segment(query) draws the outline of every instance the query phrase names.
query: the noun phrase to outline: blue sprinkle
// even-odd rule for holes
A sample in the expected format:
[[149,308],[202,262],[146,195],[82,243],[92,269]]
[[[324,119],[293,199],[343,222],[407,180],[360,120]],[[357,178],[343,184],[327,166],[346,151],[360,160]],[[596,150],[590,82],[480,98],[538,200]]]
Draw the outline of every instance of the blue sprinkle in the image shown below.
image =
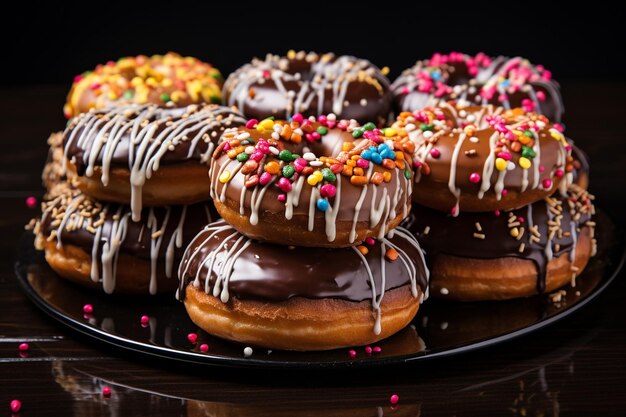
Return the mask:
[[368,150],[366,150],[362,152],[361,155],[362,158],[367,160],[371,160],[372,155],[372,151]]
[[371,146],[370,145],[369,150],[373,152],[377,152],[377,148],[375,146]]
[[371,157],[371,161],[375,163],[376,164],[381,164],[383,159],[381,155],[377,153],[373,153]]
[[378,146],[378,152],[381,153],[384,151],[389,149],[388,145],[384,143],[383,143]]
[[382,158],[395,160],[396,157],[395,152],[392,151],[388,149],[380,153],[380,155]]
[[510,81],[508,80],[504,80],[499,84],[503,87],[508,87],[510,85]]
[[321,199],[318,199],[316,204],[318,209],[323,212],[327,211],[329,207],[329,203],[327,199],[319,198]]
[[431,78],[436,81],[440,80],[442,76],[442,75],[439,71],[435,71],[431,73]]

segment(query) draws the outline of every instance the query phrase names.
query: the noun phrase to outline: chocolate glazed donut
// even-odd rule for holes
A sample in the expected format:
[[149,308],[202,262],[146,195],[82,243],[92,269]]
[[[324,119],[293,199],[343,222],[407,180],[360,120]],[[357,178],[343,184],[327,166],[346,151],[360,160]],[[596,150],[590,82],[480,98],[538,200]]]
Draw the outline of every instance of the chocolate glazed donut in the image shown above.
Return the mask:
[[401,227],[388,236],[377,241],[371,240],[363,246],[343,248],[320,248],[283,246],[255,241],[240,234],[222,219],[209,225],[197,235],[187,248],[179,269],[180,288],[179,295],[183,299],[192,320],[206,331],[224,338],[274,348],[298,350],[321,350],[370,343],[388,336],[405,327],[414,316],[421,301],[427,295],[428,272],[424,265],[422,252],[415,238]]
[[555,195],[513,211],[492,213],[462,213],[456,218],[420,205],[413,205],[412,214],[402,225],[416,235],[426,252],[426,257],[431,269],[431,290],[435,296],[457,300],[475,300],[504,299],[528,296],[553,290],[570,282],[575,286],[575,277],[582,272],[588,260],[596,251],[594,232],[595,223],[590,219],[594,213],[593,197],[577,185],[572,185],[565,196]]
[[214,105],[192,105],[185,108],[162,109],[152,105],[128,105],[84,113],[71,120],[65,132],[65,162],[69,178],[86,194],[99,200],[130,204],[133,221],[139,221],[142,206],[156,206],[178,204],[189,204],[206,200],[209,196],[208,161],[219,138],[225,129],[245,124],[245,119],[238,113],[226,107]]
[[224,132],[222,143],[214,153],[211,168],[211,195],[221,216],[248,237],[280,244],[333,247],[350,246],[371,237],[382,237],[396,226],[409,214],[412,179],[410,155],[414,147],[409,139],[395,141],[395,137],[388,137],[371,123],[361,126],[347,120],[335,121],[334,115],[305,119],[298,113],[291,122],[266,119],[249,128]]
[[384,122],[390,113],[392,99],[389,80],[378,68],[368,61],[350,56],[336,56],[331,53],[321,54],[290,51],[285,57],[268,54],[264,60],[254,59],[231,74],[225,82],[222,95],[225,104],[236,106],[246,117],[261,120],[272,115],[279,119],[287,119],[297,112],[307,116],[334,113],[340,118],[354,119],[362,123],[371,121]]
[[130,208],[124,205],[101,203],[91,199],[63,182],[50,191],[50,199],[42,204],[42,218],[35,226],[36,246],[46,251],[46,259],[52,268],[64,278],[92,288],[101,288],[108,294],[115,292],[121,293],[152,294],[175,291],[177,283],[172,275],[181,258],[184,248],[202,226],[218,217],[210,202],[184,206],[157,207],[143,209],[139,223],[131,221]]
[[540,65],[534,65],[524,58],[518,57],[510,58],[501,56],[492,58],[480,53],[474,57],[460,53],[453,52],[447,55],[437,53],[427,60],[418,61],[414,66],[403,71],[392,85],[392,89],[397,110],[410,112],[430,106],[435,106],[443,101],[454,100],[466,105],[487,104],[502,106],[506,109],[522,107],[527,111],[532,111],[542,114],[555,122],[561,122],[564,109],[558,83],[552,80],[552,73]]
[[505,110],[501,107],[485,106],[463,107],[453,103],[417,112],[415,118],[420,127],[413,125],[407,135],[417,144],[414,159],[417,170],[413,197],[413,201],[436,209],[457,215],[461,210],[478,212],[521,207],[550,195],[559,188],[563,194],[573,179],[573,160],[570,147],[562,133],[543,116],[535,113],[528,113],[520,108]]

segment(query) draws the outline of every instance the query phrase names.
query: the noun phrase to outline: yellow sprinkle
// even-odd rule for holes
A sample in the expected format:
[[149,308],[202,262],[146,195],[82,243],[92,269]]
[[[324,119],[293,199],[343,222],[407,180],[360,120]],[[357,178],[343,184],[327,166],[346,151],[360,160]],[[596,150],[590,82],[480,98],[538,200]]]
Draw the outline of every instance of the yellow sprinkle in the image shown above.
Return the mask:
[[383,172],[384,182],[386,182],[387,183],[391,181],[392,175],[391,177],[391,172],[387,171],[385,171]]
[[556,140],[562,140],[563,136],[562,134],[555,129],[550,129],[550,133],[552,137]]
[[139,77],[133,77],[133,79],[131,81],[131,85],[134,87],[136,87],[143,84],[143,80]]
[[164,87],[170,87],[173,83],[171,79],[169,78],[165,78],[161,81],[161,85]]
[[287,52],[287,58],[290,59],[294,59],[296,55],[296,54],[295,50],[292,49]]
[[110,90],[108,93],[108,98],[111,100],[116,100],[118,97],[116,93],[114,91]]
[[518,237],[519,233],[519,229],[517,227],[513,227],[515,228],[510,229],[510,235],[513,237]]
[[270,119],[265,119],[258,123],[256,129],[261,132],[266,131],[272,131],[274,125],[274,121]]
[[151,87],[156,87],[159,85],[154,77],[150,77],[146,79],[146,84]]
[[519,130],[512,130],[513,133],[517,136],[522,136],[523,134],[523,132]]
[[219,178],[219,180],[221,183],[225,183],[229,181],[231,173],[227,170],[226,170],[224,171],[223,171]]
[[318,184],[323,178],[323,177],[320,172],[320,176],[316,175],[320,171],[317,171],[312,174],[308,176],[307,181],[308,184],[312,186],[314,186]]
[[385,137],[391,137],[395,135],[396,135],[396,133],[395,129],[390,128],[386,128],[385,127],[384,132]]
[[396,157],[396,161],[399,160],[404,160],[405,158],[404,152],[400,151],[396,151],[395,153]]
[[170,97],[173,102],[177,102],[184,98],[186,94],[182,91],[178,90],[171,93]]
[[506,160],[502,158],[496,158],[495,164],[496,168],[498,171],[502,171],[506,170],[508,164]]
[[391,69],[387,66],[385,66],[381,69],[381,73],[386,76],[387,75],[389,74],[390,70]]
[[528,158],[524,157],[520,157],[519,162],[518,162],[520,167],[524,169],[527,169],[531,167],[531,162]]

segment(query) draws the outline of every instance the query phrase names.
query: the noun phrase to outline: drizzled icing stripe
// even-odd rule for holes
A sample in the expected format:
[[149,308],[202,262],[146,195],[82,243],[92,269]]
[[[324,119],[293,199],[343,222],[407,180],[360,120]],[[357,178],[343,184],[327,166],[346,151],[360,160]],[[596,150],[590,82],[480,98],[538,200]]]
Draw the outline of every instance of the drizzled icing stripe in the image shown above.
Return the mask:
[[[181,282],[178,295],[188,282],[196,288],[202,288],[204,292],[220,299],[222,303],[227,303],[230,299],[229,283],[239,259],[250,247],[255,241],[239,233],[231,226],[223,220],[219,220],[211,224],[207,225],[204,229],[188,247],[179,268],[179,278]],[[401,228],[395,228],[394,237],[390,236],[385,237],[371,244],[380,245],[380,258],[374,259],[366,256],[354,246],[349,249],[336,249],[346,256],[350,253],[355,253],[365,269],[371,292],[371,299],[372,311],[375,317],[373,332],[379,335],[381,331],[381,306],[385,295],[387,274],[387,265],[390,261],[385,257],[389,248],[395,250],[402,265],[408,276],[412,295],[417,298],[419,293],[417,288],[419,276],[422,291],[420,302],[428,297],[428,287],[421,282],[428,282],[429,274],[426,268],[422,251],[418,242],[408,230]],[[414,259],[391,240],[399,238],[406,242],[417,251],[420,259]],[[380,262],[380,289],[377,285],[371,266],[375,262]],[[219,234],[227,235],[211,250],[207,251],[207,246],[211,240],[217,239]],[[276,246],[276,256],[281,256],[283,246]],[[288,283],[290,278],[286,276],[284,281]]]
[[[85,175],[89,177],[94,176],[96,168],[101,169],[101,181],[104,186],[108,185],[114,157],[119,158],[119,153],[127,155],[131,190],[130,204],[133,221],[139,221],[142,207],[142,187],[159,168],[164,156],[182,146],[187,147],[187,152],[179,156],[181,162],[194,158],[197,149],[204,147],[198,158],[200,163],[206,163],[213,151],[217,137],[227,126],[244,124],[246,119],[229,108],[218,106],[201,106],[193,105],[183,109],[161,109],[154,106],[127,105],[109,109],[82,114],[71,121],[65,133],[64,171],[69,160],[85,167]],[[82,160],[77,160],[76,153],[82,153]]]

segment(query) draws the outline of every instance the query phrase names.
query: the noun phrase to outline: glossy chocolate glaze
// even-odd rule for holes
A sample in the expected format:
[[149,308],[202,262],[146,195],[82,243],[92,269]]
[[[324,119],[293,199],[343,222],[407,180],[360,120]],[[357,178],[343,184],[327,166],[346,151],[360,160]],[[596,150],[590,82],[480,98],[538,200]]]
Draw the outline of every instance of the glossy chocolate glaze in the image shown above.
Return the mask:
[[446,55],[435,54],[431,59],[418,61],[414,66],[403,71],[391,86],[397,111],[412,111],[437,104],[441,101],[459,100],[472,104],[490,104],[513,108],[522,106],[529,99],[535,111],[544,115],[554,122],[560,122],[564,109],[558,83],[551,79],[551,73],[541,66],[537,66],[520,57],[509,58],[502,56],[491,58],[479,53],[476,57],[457,53]]
[[306,116],[333,113],[342,118],[355,119],[363,124],[370,121],[379,122],[385,120],[390,112],[392,98],[389,81],[378,68],[368,61],[350,56],[335,56],[334,54],[296,53],[292,51],[285,57],[268,54],[264,60],[254,59],[231,74],[225,82],[223,90],[223,102],[229,105],[236,105],[246,117],[261,120],[269,116],[284,119],[298,112]]
[[[365,245],[369,251],[364,258],[367,264],[361,259],[357,248],[318,248],[275,245],[248,239],[223,221],[219,221],[208,226],[196,236],[189,246],[180,265],[179,277],[181,281],[179,294],[183,298],[185,286],[192,284],[212,292],[221,267],[225,260],[232,260],[232,272],[226,285],[230,296],[242,299],[281,301],[296,297],[319,299],[324,298],[338,298],[356,302],[372,299],[372,288],[368,276],[368,267],[373,277],[375,291],[379,295],[382,287],[388,290],[409,284],[412,280],[411,268],[415,268],[414,280],[424,293],[427,289],[428,275],[417,241],[405,230],[399,229],[385,239],[387,249],[393,244],[404,254],[394,261],[386,260],[381,239],[370,245]],[[233,244],[237,248],[245,247],[240,253],[233,255]],[[210,269],[209,255],[215,253],[215,261]],[[385,269],[385,278],[383,282],[381,264]],[[207,275],[209,280],[207,288]]]
[[[589,221],[595,210],[591,201],[593,197],[584,190],[573,185],[565,196],[555,195],[522,208],[506,212],[494,213],[462,213],[456,218],[436,210],[414,204],[410,215],[402,225],[408,229],[417,237],[426,252],[428,261],[431,266],[439,253],[464,258],[491,259],[505,257],[514,257],[533,261],[537,267],[538,275],[537,289],[540,293],[544,290],[548,261],[564,253],[574,254],[578,234],[583,226],[593,227],[594,223]],[[516,228],[520,235],[522,226],[525,230],[520,239],[513,237],[511,229]],[[550,222],[558,222],[554,236],[550,239]],[[550,210],[552,206],[563,208],[560,212]],[[484,235],[484,239],[474,237],[476,233]],[[531,230],[536,225],[535,240]],[[519,225],[509,226],[519,221]]]
[[[225,129],[245,125],[245,120],[241,114],[226,107],[215,105],[193,105],[182,108],[162,109],[152,105],[127,105],[101,110],[93,110],[72,119],[64,133],[65,157],[73,162],[79,175],[83,175],[91,167],[104,165],[131,169],[140,162],[143,170],[150,160],[153,170],[158,169],[158,164],[173,164],[191,161],[203,162],[208,160],[216,142]],[[108,138],[105,144],[100,143],[104,134]],[[112,126],[111,122],[116,122],[118,127]]]
[[[92,268],[97,267],[99,271],[92,271],[92,277],[98,276],[107,262],[112,262],[114,272],[118,254],[125,254],[152,262],[152,273],[156,274],[157,263],[165,263],[165,276],[171,276],[177,267],[186,246],[203,226],[218,218],[212,203],[208,202],[185,206],[155,207],[143,209],[139,223],[130,221],[131,211],[127,205],[99,203],[82,194],[79,190],[73,189],[65,184],[61,184],[51,191],[50,199],[43,203],[43,213],[36,232],[45,238],[55,240],[60,249],[66,244],[77,246],[92,256]],[[108,292],[114,291],[114,283],[110,289],[106,280],[111,277],[102,271],[104,289]],[[118,246],[108,246],[115,240]]]

